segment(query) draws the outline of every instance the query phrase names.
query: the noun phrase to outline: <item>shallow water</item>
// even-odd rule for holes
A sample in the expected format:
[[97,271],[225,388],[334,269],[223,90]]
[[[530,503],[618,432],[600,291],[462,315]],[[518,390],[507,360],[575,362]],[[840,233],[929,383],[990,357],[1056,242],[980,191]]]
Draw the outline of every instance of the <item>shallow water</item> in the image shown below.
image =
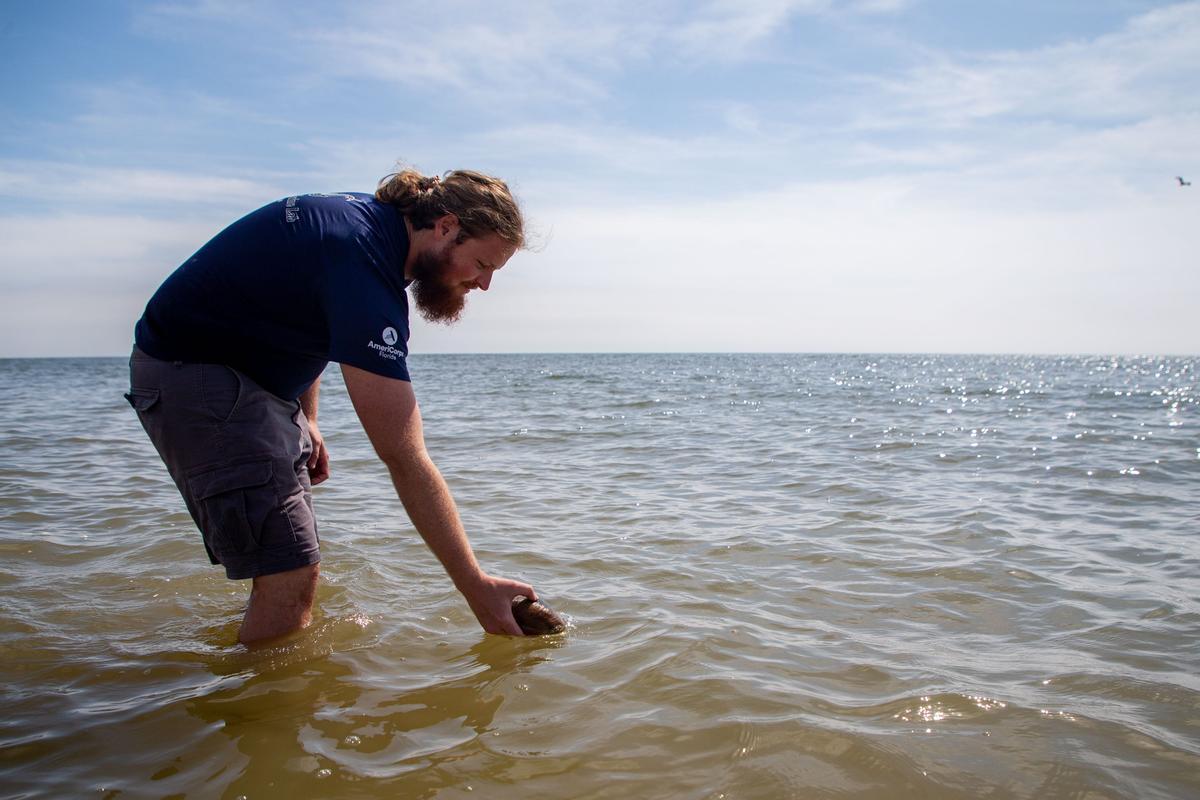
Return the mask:
[[822,355],[415,356],[411,363],[432,454],[451,484],[480,559],[493,574],[526,579],[573,623],[567,634],[534,640],[486,636],[410,526],[352,414],[335,367],[326,373],[320,422],[333,456],[333,478],[315,492],[325,560],[316,623],[291,643],[251,652],[234,644],[246,589],[209,565],[183,505],[126,402],[123,360],[0,360],[0,794],[7,797],[955,798],[1175,798],[1200,796],[1200,443],[1197,433],[1197,359]]

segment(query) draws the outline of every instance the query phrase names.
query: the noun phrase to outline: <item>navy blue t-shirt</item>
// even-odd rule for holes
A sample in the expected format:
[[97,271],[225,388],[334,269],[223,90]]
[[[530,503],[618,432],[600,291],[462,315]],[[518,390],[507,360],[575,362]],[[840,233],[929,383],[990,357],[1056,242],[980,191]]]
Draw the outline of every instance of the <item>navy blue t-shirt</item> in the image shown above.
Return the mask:
[[245,216],[218,234],[168,277],[149,302],[134,331],[138,348],[161,360],[226,364],[244,373],[273,393],[285,399],[297,399],[332,360],[388,377],[410,380],[406,363],[409,328],[404,264],[410,244],[402,215],[393,207],[361,193],[303,195],[279,200]]

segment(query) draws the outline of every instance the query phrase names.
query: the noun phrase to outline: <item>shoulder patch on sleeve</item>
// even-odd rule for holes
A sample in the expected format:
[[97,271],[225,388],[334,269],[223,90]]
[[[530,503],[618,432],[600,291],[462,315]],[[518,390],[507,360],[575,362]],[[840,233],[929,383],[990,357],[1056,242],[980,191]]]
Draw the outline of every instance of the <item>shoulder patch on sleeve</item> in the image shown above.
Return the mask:
[[380,333],[377,338],[373,338],[367,343],[367,347],[375,351],[380,357],[394,362],[400,358],[406,358],[408,354],[407,343],[393,326],[386,326]]

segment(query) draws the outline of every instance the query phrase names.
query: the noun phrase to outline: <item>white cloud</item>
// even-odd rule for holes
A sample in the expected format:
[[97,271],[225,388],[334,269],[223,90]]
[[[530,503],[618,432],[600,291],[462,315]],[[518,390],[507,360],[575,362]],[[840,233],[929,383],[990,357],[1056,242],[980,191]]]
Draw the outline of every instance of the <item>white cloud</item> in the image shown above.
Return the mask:
[[294,63],[290,79],[323,80],[343,76],[402,85],[406,89],[437,96],[452,93],[457,100],[492,109],[518,109],[551,102],[579,108],[610,98],[612,78],[658,60],[663,62],[728,63],[762,58],[762,46],[798,16],[891,15],[908,6],[909,0],[716,0],[649,4],[635,0],[601,3],[497,2],[488,4],[452,2],[431,6],[380,4],[348,4],[331,17],[325,6],[297,2],[274,4],[234,4],[209,0],[192,5],[173,3],[148,10],[139,17],[145,30],[175,37],[197,22],[231,27],[242,33],[269,25],[275,35],[269,40],[255,41],[254,47],[276,47]]
[[[434,137],[419,129],[400,130],[387,142],[322,142],[328,164],[347,163],[355,176],[374,176],[398,153],[433,171],[459,165],[483,166],[546,192],[590,194],[607,203],[614,195],[661,196],[673,186],[690,193],[706,180],[724,192],[824,178],[848,170],[857,175],[913,171],[951,172],[980,191],[993,192],[997,182],[1015,186],[1023,176],[1036,191],[1037,204],[1069,209],[1074,201],[1066,192],[1129,182],[1148,189],[1163,174],[1195,172],[1194,142],[1198,133],[1194,99],[1200,77],[1200,2],[1164,8],[1133,19],[1115,33],[1028,51],[934,56],[925,65],[894,77],[871,77],[867,94],[848,92],[824,106],[822,122],[788,119],[784,111],[749,94],[713,96],[711,117],[680,133],[676,129],[609,118],[519,122]],[[755,4],[711,3],[690,14],[700,28],[727,29],[719,22],[737,18],[729,29],[766,37],[796,14],[893,13],[903,7],[766,0]],[[670,8],[642,19],[638,48],[662,48]],[[612,33],[603,33],[590,46],[586,34],[570,46],[580,57],[606,47]],[[552,68],[554,45],[527,48],[528,63]],[[545,13],[539,23],[544,34],[563,21]],[[1088,182],[1063,181],[1084,170],[1091,174]],[[630,53],[616,46],[611,57],[619,61]],[[620,28],[616,11],[606,29]],[[1007,200],[1022,202],[1019,188]]]
[[651,39],[661,51],[659,55],[670,57],[681,54],[692,60],[708,62],[731,62],[760,59],[765,55],[763,45],[782,32],[799,17],[818,17],[831,18],[862,15],[894,14],[909,6],[912,0],[710,0],[702,4],[681,4],[669,18],[661,20]]
[[868,115],[869,124],[885,127],[904,125],[958,127],[998,117],[1080,120],[1086,122],[1146,116],[1172,109],[1193,109],[1200,77],[1200,3],[1192,2],[1161,8],[1131,20],[1122,30],[1083,41],[1073,41],[1036,50],[953,56],[944,55],[899,77],[873,81],[883,89],[882,111]]
[[252,5],[236,0],[192,0],[188,2],[164,2],[153,5],[146,9],[143,19],[156,17],[183,19],[189,21],[209,19],[222,20],[245,17],[248,12],[253,10]]
[[133,325],[156,286],[227,220],[185,222],[160,220],[136,215],[63,214],[51,216],[0,216],[0,241],[6,242],[0,268],[0,356],[115,355],[128,351]]
[[71,118],[67,124],[70,134],[90,146],[98,136],[122,137],[134,143],[153,142],[169,144],[172,156],[177,157],[195,143],[224,135],[226,130],[241,125],[253,125],[259,128],[275,128],[291,134],[303,127],[298,120],[264,114],[260,105],[232,99],[228,92],[174,87],[167,89],[145,79],[122,78],[118,80],[72,87],[73,100]]
[[[333,16],[317,5],[262,7],[216,1],[147,13],[157,29],[220,24],[247,36],[274,15],[279,75],[353,85],[402,120],[415,90],[442,96],[468,119],[484,106],[511,108],[476,125],[451,125],[413,115],[394,126],[324,127],[288,137],[288,159],[305,160],[303,175],[238,169],[238,152],[198,164],[176,143],[189,171],[41,161],[0,160],[0,207],[50,206],[50,215],[0,216],[0,334],[9,353],[122,352],[139,308],[162,278],[210,235],[248,209],[292,191],[370,189],[398,155],[429,171],[468,166],[503,175],[524,198],[532,220],[554,236],[543,253],[519,255],[455,330],[415,325],[414,350],[853,350],[1200,351],[1200,326],[1188,301],[1200,293],[1191,234],[1200,195],[1172,185],[1173,175],[1200,176],[1200,114],[1194,101],[1200,80],[1200,3],[1180,4],[1142,15],[1111,34],[1020,52],[930,54],[923,65],[891,76],[835,74],[815,121],[796,102],[723,88],[704,101],[709,114],[683,124],[659,112],[607,113],[625,101],[646,102],[621,84],[685,62],[763,59],[801,15],[895,14],[908,6],[898,0],[761,2],[735,4],[494,4],[466,14],[460,4],[423,8],[352,4]],[[239,121],[255,137],[287,125],[210,94],[175,97],[134,82],[97,88],[73,119],[83,131],[167,130],[181,139],[208,136],[206,125]]]
[[91,166],[59,162],[25,161],[0,161],[0,197],[19,199],[22,203],[39,202],[94,207],[96,203],[151,206],[176,203],[185,206],[216,204],[236,208],[249,204],[261,204],[281,195],[278,184],[240,177],[176,172],[163,170]]
[[[515,126],[496,129],[479,137],[481,149],[512,149],[533,156],[550,148],[557,157],[579,159],[586,171],[618,171],[622,173],[659,174],[669,173],[683,164],[692,169],[726,159],[743,159],[747,154],[746,137],[704,133],[683,136],[660,134],[603,124],[583,125],[550,124]],[[754,157],[754,161],[763,157],[760,151]]]
[[859,0],[850,4],[850,8],[857,13],[866,14],[894,14],[902,11],[910,7],[914,0]]
[[138,291],[122,290],[97,291],[93,288],[64,285],[55,288],[27,289],[0,293],[0,358],[20,357],[103,356],[127,355],[132,344],[134,324],[141,314],[149,295]]
[[1099,202],[1075,210],[1037,211],[958,204],[935,179],[916,178],[809,185],[715,201],[616,208],[561,208],[555,215],[556,240],[541,254],[523,254],[498,275],[490,293],[476,299],[460,330],[415,326],[413,351],[515,350],[792,350],[1096,352],[1196,352],[1200,347],[1200,329],[1188,307],[1200,285],[1186,237],[1180,235],[1195,215],[1196,206],[1177,193],[1143,200],[1136,208]]
[[304,24],[293,27],[293,40],[303,48],[316,48],[325,72],[400,84],[430,94],[453,92],[457,99],[496,108],[547,101],[580,105],[607,95],[605,79],[623,60],[641,55],[655,31],[654,12],[646,8],[641,14],[623,14],[628,5],[496,4],[466,8],[457,5],[421,8],[384,5],[348,5],[337,24],[318,27]]
[[779,31],[793,16],[803,13],[815,13],[827,11],[833,4],[830,0],[710,0],[694,15],[688,15],[680,20],[678,29],[665,35],[667,40],[680,47],[690,56],[704,59],[737,60],[745,58],[752,53],[751,48]]
[[57,214],[48,216],[20,215],[0,216],[0,240],[5,242],[0,284],[5,290],[57,285],[87,286],[103,291],[110,287],[153,287],[229,220],[223,219],[215,227],[210,220],[178,221],[157,219],[138,215]]

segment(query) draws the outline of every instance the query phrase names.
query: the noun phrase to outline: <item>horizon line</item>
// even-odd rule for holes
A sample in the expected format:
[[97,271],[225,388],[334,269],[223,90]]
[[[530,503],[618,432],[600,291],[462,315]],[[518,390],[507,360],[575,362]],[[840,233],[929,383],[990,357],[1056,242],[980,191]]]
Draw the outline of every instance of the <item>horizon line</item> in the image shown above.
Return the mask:
[[[811,351],[775,350],[732,350],[726,351],[684,350],[602,351],[425,351],[409,354],[407,358],[434,356],[563,356],[568,355],[591,356],[634,355],[786,355],[809,356],[846,355],[877,356],[999,356],[1054,357],[1190,358],[1200,357],[1200,353],[1132,351],[1116,352],[1086,351],[930,351],[914,350],[892,351],[846,350]],[[0,355],[0,361],[43,360],[81,360],[128,359],[128,354],[106,355]]]

